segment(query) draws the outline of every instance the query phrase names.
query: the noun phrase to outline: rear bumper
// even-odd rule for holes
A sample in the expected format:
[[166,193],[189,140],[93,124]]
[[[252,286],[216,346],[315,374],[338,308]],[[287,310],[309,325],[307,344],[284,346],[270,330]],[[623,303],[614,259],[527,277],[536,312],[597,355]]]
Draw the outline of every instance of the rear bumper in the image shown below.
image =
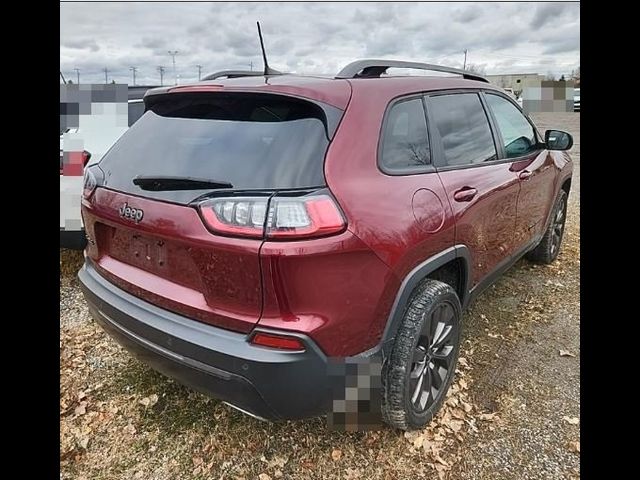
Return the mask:
[[79,279],[92,316],[111,336],[136,357],[156,370],[195,390],[229,403],[256,416],[271,420],[307,418],[325,413],[330,409],[330,390],[328,382],[328,359],[312,340],[304,335],[296,335],[305,343],[306,352],[281,352],[248,344],[246,334],[228,331],[175,314],[131,295],[105,280],[92,266],[88,259],[79,273]]

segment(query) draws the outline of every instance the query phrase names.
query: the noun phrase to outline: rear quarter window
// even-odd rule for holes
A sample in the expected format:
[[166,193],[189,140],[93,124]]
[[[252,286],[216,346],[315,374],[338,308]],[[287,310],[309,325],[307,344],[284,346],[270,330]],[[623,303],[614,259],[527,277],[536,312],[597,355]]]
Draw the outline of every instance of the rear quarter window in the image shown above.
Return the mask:
[[393,173],[399,172],[415,171],[416,167],[420,167],[431,164],[429,142],[425,114],[422,99],[418,97],[399,101],[392,105],[388,111],[384,122],[381,153],[379,162],[382,169]]

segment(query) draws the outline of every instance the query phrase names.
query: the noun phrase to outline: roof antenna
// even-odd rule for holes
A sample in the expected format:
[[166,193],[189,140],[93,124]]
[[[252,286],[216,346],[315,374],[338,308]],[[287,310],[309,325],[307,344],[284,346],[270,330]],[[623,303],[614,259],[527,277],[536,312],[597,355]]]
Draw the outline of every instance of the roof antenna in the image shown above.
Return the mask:
[[261,27],[259,21],[255,23],[257,23],[258,31],[260,42],[263,57],[264,67],[264,76],[271,75],[280,75],[283,73],[269,67],[266,54],[261,31]]

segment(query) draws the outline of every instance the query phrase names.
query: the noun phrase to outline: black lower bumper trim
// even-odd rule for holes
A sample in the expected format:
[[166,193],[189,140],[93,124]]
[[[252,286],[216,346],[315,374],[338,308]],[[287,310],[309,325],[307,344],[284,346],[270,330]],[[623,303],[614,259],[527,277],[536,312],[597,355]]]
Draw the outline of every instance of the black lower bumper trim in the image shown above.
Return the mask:
[[93,317],[110,335],[137,358],[161,373],[193,389],[231,404],[256,416],[271,420],[306,418],[326,413],[330,406],[330,390],[328,386],[327,359],[314,342],[304,335],[297,335],[305,344],[305,352],[283,352],[250,345],[245,334],[228,331],[187,318],[157,307],[120,289],[103,278],[88,260],[79,273],[80,284]]

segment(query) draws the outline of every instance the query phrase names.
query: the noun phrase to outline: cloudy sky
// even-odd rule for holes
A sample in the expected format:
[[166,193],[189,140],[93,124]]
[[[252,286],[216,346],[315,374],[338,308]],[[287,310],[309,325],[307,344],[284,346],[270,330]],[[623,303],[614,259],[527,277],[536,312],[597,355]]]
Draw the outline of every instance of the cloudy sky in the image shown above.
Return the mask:
[[158,66],[165,66],[165,84],[174,82],[172,59],[168,52],[177,50],[176,61],[179,84],[197,80],[199,63],[203,74],[227,69],[262,69],[262,63],[255,23],[260,20],[271,66],[282,71],[305,73],[337,73],[341,67],[357,58],[392,58],[442,64],[462,68],[464,59],[464,49],[468,50],[467,62],[478,66],[488,74],[528,72],[566,74],[579,65],[579,2],[464,3],[348,3],[344,2],[324,3],[229,3],[223,2],[201,3],[178,2],[164,3],[138,3],[62,2],[60,6],[60,68],[66,78],[76,80],[75,68],[79,68],[81,82],[103,83],[107,67],[109,80],[132,83],[131,65],[137,67],[136,84],[159,84]]

